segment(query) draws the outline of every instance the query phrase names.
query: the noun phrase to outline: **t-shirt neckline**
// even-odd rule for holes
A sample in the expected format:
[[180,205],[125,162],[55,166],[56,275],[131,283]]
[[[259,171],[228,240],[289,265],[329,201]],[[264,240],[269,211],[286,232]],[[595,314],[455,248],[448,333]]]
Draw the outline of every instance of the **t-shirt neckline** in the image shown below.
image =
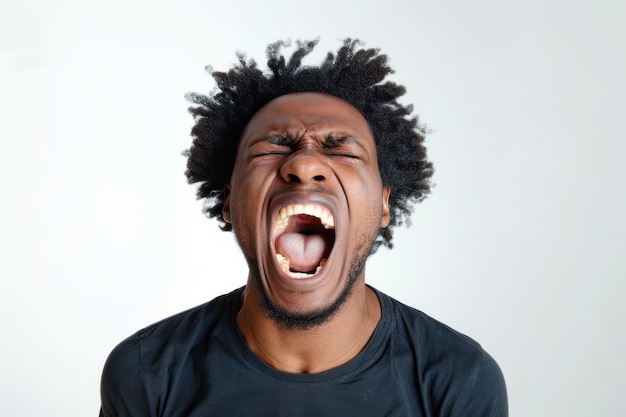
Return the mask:
[[246,343],[238,327],[236,319],[237,314],[241,308],[241,296],[246,286],[232,292],[229,302],[229,327],[234,344],[241,355],[242,359],[261,373],[277,378],[302,383],[324,382],[337,379],[343,379],[352,374],[358,373],[372,365],[382,353],[390,336],[391,324],[393,320],[393,314],[389,300],[383,293],[370,286],[377,296],[381,306],[381,318],[366,346],[353,358],[347,362],[334,368],[319,373],[307,374],[289,373],[277,370],[265,363],[252,352]]

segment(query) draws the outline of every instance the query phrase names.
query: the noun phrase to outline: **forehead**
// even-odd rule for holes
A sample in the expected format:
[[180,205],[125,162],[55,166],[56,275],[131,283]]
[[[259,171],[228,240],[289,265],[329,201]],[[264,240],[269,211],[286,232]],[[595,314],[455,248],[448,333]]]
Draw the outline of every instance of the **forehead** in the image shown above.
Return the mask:
[[281,96],[269,102],[263,107],[251,118],[243,132],[242,141],[252,139],[256,136],[274,132],[285,133],[297,137],[307,132],[311,132],[321,135],[348,135],[360,140],[373,142],[373,137],[368,123],[364,117],[357,109],[347,102],[337,97],[323,93],[306,92],[302,93],[293,93]]

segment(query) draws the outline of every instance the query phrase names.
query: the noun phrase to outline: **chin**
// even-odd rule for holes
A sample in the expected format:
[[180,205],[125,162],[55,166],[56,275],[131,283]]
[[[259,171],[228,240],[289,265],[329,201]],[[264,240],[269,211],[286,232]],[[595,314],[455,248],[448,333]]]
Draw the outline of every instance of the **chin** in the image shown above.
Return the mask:
[[255,261],[249,262],[253,265],[252,269],[253,285],[260,295],[260,306],[267,316],[272,320],[280,327],[291,330],[308,330],[324,324],[331,320],[340,310],[352,294],[355,286],[362,274],[369,251],[364,251],[364,255],[355,257],[352,261],[350,265],[347,279],[341,290],[331,303],[321,308],[304,311],[300,310],[296,311],[288,309],[272,300],[265,288],[258,265]]

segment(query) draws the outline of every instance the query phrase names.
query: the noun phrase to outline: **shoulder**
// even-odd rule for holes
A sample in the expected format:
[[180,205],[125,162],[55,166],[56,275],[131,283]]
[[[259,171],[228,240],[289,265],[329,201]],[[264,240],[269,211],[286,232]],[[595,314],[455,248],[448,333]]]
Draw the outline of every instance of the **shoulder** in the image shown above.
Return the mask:
[[419,310],[405,304],[381,292],[377,292],[384,310],[388,311],[388,317],[392,324],[393,332],[400,337],[407,339],[407,343],[415,344],[418,348],[441,353],[446,352],[451,355],[462,357],[474,357],[481,354],[482,350],[480,344],[471,338],[457,331]]
[[140,357],[139,344],[140,339],[135,334],[122,342],[115,347],[106,360],[102,374],[101,381],[101,417],[109,417],[130,415],[143,416],[151,415],[147,399]]
[[197,338],[209,335],[214,331],[215,326],[227,322],[224,317],[230,313],[229,305],[232,300],[240,294],[240,289],[225,295],[220,296],[206,303],[161,320],[138,331],[123,341],[115,347],[107,360],[107,364],[118,361],[128,361],[129,357],[137,359],[140,354],[143,360],[147,354],[155,351],[162,352],[170,347],[174,348],[189,343],[193,343]]
[[150,388],[155,388],[151,377],[183,358],[179,353],[191,350],[199,343],[216,333],[216,326],[223,326],[228,322],[224,316],[229,314],[232,304],[241,292],[241,288],[228,294],[218,297],[209,302],[169,317],[140,330],[124,340],[115,347],[106,360],[102,374],[101,387],[102,410],[104,416],[121,416],[127,414],[118,414],[120,409],[129,410],[128,416],[136,416],[150,415],[148,401],[153,396]]
[[414,362],[424,393],[438,403],[437,409],[447,412],[442,415],[485,416],[507,416],[507,397],[504,377],[497,363],[482,347],[478,342],[420,311],[379,292],[380,303],[388,303],[392,324],[392,338],[401,351]]

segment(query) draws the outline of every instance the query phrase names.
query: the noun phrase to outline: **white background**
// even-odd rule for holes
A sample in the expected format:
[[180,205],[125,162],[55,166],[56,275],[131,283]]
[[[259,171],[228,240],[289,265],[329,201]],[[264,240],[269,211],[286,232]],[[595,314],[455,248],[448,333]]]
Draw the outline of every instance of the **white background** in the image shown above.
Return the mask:
[[508,384],[511,416],[619,416],[626,410],[625,262],[626,236],[625,104],[626,38],[624,2],[562,0],[388,1],[229,2],[3,1],[0,10],[0,327],[0,416],[94,416],[98,414],[100,370],[109,351],[126,336],[146,325],[244,284],[246,272],[232,235],[219,232],[215,223],[204,218],[183,175],[185,159],[179,153],[189,146],[192,121],[182,94],[189,91],[211,92],[213,85],[203,66],[228,69],[235,60],[234,50],[242,49],[264,66],[265,45],[277,39],[322,38],[312,64],[350,35],[390,55],[394,78],[409,89],[405,98],[433,131],[427,142],[437,171],[432,195],[415,209],[412,228],[396,231],[396,249],[382,250],[370,260],[368,279],[372,285],[477,339],[500,363]]

